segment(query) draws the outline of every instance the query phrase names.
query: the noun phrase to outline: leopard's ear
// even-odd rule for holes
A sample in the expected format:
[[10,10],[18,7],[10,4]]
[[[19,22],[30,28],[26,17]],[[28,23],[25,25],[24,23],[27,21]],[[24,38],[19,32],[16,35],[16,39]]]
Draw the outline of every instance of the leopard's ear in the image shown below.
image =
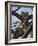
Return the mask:
[[14,34],[14,30],[10,30],[12,31],[10,32]]

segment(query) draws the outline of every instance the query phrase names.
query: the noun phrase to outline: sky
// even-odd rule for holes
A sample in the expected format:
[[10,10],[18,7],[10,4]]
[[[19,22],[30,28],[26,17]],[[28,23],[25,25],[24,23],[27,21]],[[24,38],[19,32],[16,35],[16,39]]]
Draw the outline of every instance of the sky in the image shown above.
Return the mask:
[[[32,14],[32,7],[22,7],[17,11],[16,12],[20,14],[21,14],[21,10],[22,11],[26,12],[24,13],[29,12],[27,13]],[[19,7],[11,7],[11,11],[13,11],[17,9]]]
[[[26,13],[27,12],[30,14],[28,15],[32,14],[32,8],[30,7],[22,7],[17,11],[16,12],[16,13],[21,14],[22,11]],[[18,21],[20,21],[16,16],[12,16],[11,14],[11,23]],[[11,11],[13,11],[17,9],[19,7],[16,7],[12,6],[11,9]]]

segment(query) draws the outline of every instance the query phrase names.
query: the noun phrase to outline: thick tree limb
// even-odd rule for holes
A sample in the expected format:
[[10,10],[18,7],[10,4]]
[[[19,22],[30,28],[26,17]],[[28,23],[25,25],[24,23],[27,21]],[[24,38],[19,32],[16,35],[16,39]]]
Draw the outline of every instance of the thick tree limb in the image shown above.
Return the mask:
[[27,38],[28,34],[32,31],[32,22],[26,31],[23,35],[22,38]]

